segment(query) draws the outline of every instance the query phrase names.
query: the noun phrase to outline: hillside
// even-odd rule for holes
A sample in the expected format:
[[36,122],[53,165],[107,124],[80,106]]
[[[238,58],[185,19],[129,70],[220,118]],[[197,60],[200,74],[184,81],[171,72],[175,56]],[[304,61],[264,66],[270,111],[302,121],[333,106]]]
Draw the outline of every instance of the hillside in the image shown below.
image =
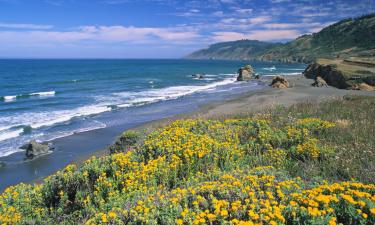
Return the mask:
[[[371,56],[375,55],[375,13],[360,17],[346,19],[322,29],[320,32],[302,36],[290,42],[283,44],[273,44],[264,42],[244,40],[238,42],[228,42],[215,44],[206,49],[195,52],[187,56],[187,58],[210,59],[248,59],[272,61],[299,62],[311,62],[320,57],[331,58],[337,58],[335,57],[345,58],[349,56]],[[260,46],[253,43],[262,43]],[[220,48],[217,46],[223,46]]]
[[186,57],[188,58],[201,59],[228,59],[233,60],[237,59],[246,60],[252,59],[253,57],[260,56],[265,52],[281,45],[277,43],[271,43],[254,40],[237,40],[239,41],[225,42],[219,43],[211,45],[208,49],[203,49],[195,52]]

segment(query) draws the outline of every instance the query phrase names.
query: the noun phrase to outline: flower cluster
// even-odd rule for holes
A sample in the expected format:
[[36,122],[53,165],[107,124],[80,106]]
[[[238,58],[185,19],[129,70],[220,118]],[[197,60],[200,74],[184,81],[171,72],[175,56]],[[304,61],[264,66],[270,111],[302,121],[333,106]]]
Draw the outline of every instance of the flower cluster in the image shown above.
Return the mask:
[[144,141],[131,151],[118,153],[99,158],[92,157],[79,167],[71,165],[44,180],[44,184],[32,185],[21,184],[8,188],[0,197],[0,222],[7,224],[50,224],[57,221],[64,224],[84,223],[89,224],[286,224],[334,224],[338,223],[353,224],[374,224],[375,186],[352,182],[330,184],[326,183],[313,183],[297,178],[291,178],[282,168],[299,160],[324,160],[325,148],[319,144],[316,135],[333,126],[331,123],[315,119],[305,119],[281,128],[274,127],[267,120],[239,119],[223,120],[181,120],[148,134]]

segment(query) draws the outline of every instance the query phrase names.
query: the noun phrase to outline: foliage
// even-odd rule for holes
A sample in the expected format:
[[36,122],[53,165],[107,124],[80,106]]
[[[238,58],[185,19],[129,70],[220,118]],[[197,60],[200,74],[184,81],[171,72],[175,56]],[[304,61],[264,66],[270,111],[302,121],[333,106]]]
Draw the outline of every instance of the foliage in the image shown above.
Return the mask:
[[[295,165],[318,165],[322,167],[335,160],[340,151],[330,139],[330,135],[341,134],[342,121],[331,122],[314,117],[314,110],[306,104],[297,108],[273,111],[274,115],[265,114],[242,118],[217,120],[179,120],[150,133],[132,151],[122,152],[99,158],[93,157],[79,167],[71,165],[44,180],[44,183],[32,185],[20,184],[7,189],[0,195],[0,223],[9,224],[138,224],[340,224],[375,224],[375,185],[362,183],[355,181],[342,181],[324,180],[313,175],[295,176],[293,169]],[[285,120],[271,120],[272,116],[282,115]],[[292,111],[298,118],[283,115]],[[331,110],[336,110],[338,106],[331,102]],[[319,110],[324,113],[326,108],[323,104]],[[367,103],[356,102],[361,107]],[[360,101],[354,98],[346,101]],[[342,107],[348,106],[341,102]]]
[[128,151],[132,149],[132,148],[136,148],[136,144],[140,141],[141,137],[140,138],[141,134],[139,132],[131,130],[130,130],[123,132],[123,133],[117,140],[114,144],[109,147],[109,151],[111,154],[119,152]]
[[186,56],[190,58],[207,59],[248,59],[296,62],[301,62],[308,63],[313,61],[317,58],[327,57],[334,58],[338,56],[366,55],[371,54],[366,51],[375,49],[375,14],[373,13],[357,18],[351,18],[340,21],[325,28],[318,32],[311,35],[304,35],[284,44],[278,43],[275,44],[253,40],[243,40],[219,43],[212,45],[207,49],[200,50]]

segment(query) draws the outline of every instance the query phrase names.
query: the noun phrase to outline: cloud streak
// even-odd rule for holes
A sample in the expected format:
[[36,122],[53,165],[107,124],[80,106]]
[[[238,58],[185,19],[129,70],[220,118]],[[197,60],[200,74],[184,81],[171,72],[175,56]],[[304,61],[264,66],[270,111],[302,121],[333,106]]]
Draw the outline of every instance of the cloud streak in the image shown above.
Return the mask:
[[142,43],[156,43],[161,41],[176,42],[174,43],[181,42],[183,43],[201,37],[196,31],[186,31],[179,28],[160,28],[124,26],[84,26],[72,31],[44,31],[40,30],[36,31],[0,31],[0,40],[4,43],[30,42],[39,43],[55,43],[62,42],[66,43],[86,41],[117,42]]
[[35,30],[46,30],[51,29],[55,26],[50,25],[46,25],[30,24],[11,23],[4,23],[0,22],[0,28],[14,29],[18,29]]

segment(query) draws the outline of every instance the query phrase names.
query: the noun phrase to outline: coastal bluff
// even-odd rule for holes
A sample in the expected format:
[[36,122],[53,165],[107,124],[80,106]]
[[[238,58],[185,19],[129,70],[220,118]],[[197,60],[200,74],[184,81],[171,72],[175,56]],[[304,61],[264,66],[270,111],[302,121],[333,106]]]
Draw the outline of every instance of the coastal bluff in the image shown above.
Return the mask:
[[333,86],[340,89],[363,90],[375,90],[375,60],[372,58],[351,58],[347,59],[319,59],[309,65],[308,66],[303,73],[306,78],[315,80],[319,79],[323,79],[328,85]]

